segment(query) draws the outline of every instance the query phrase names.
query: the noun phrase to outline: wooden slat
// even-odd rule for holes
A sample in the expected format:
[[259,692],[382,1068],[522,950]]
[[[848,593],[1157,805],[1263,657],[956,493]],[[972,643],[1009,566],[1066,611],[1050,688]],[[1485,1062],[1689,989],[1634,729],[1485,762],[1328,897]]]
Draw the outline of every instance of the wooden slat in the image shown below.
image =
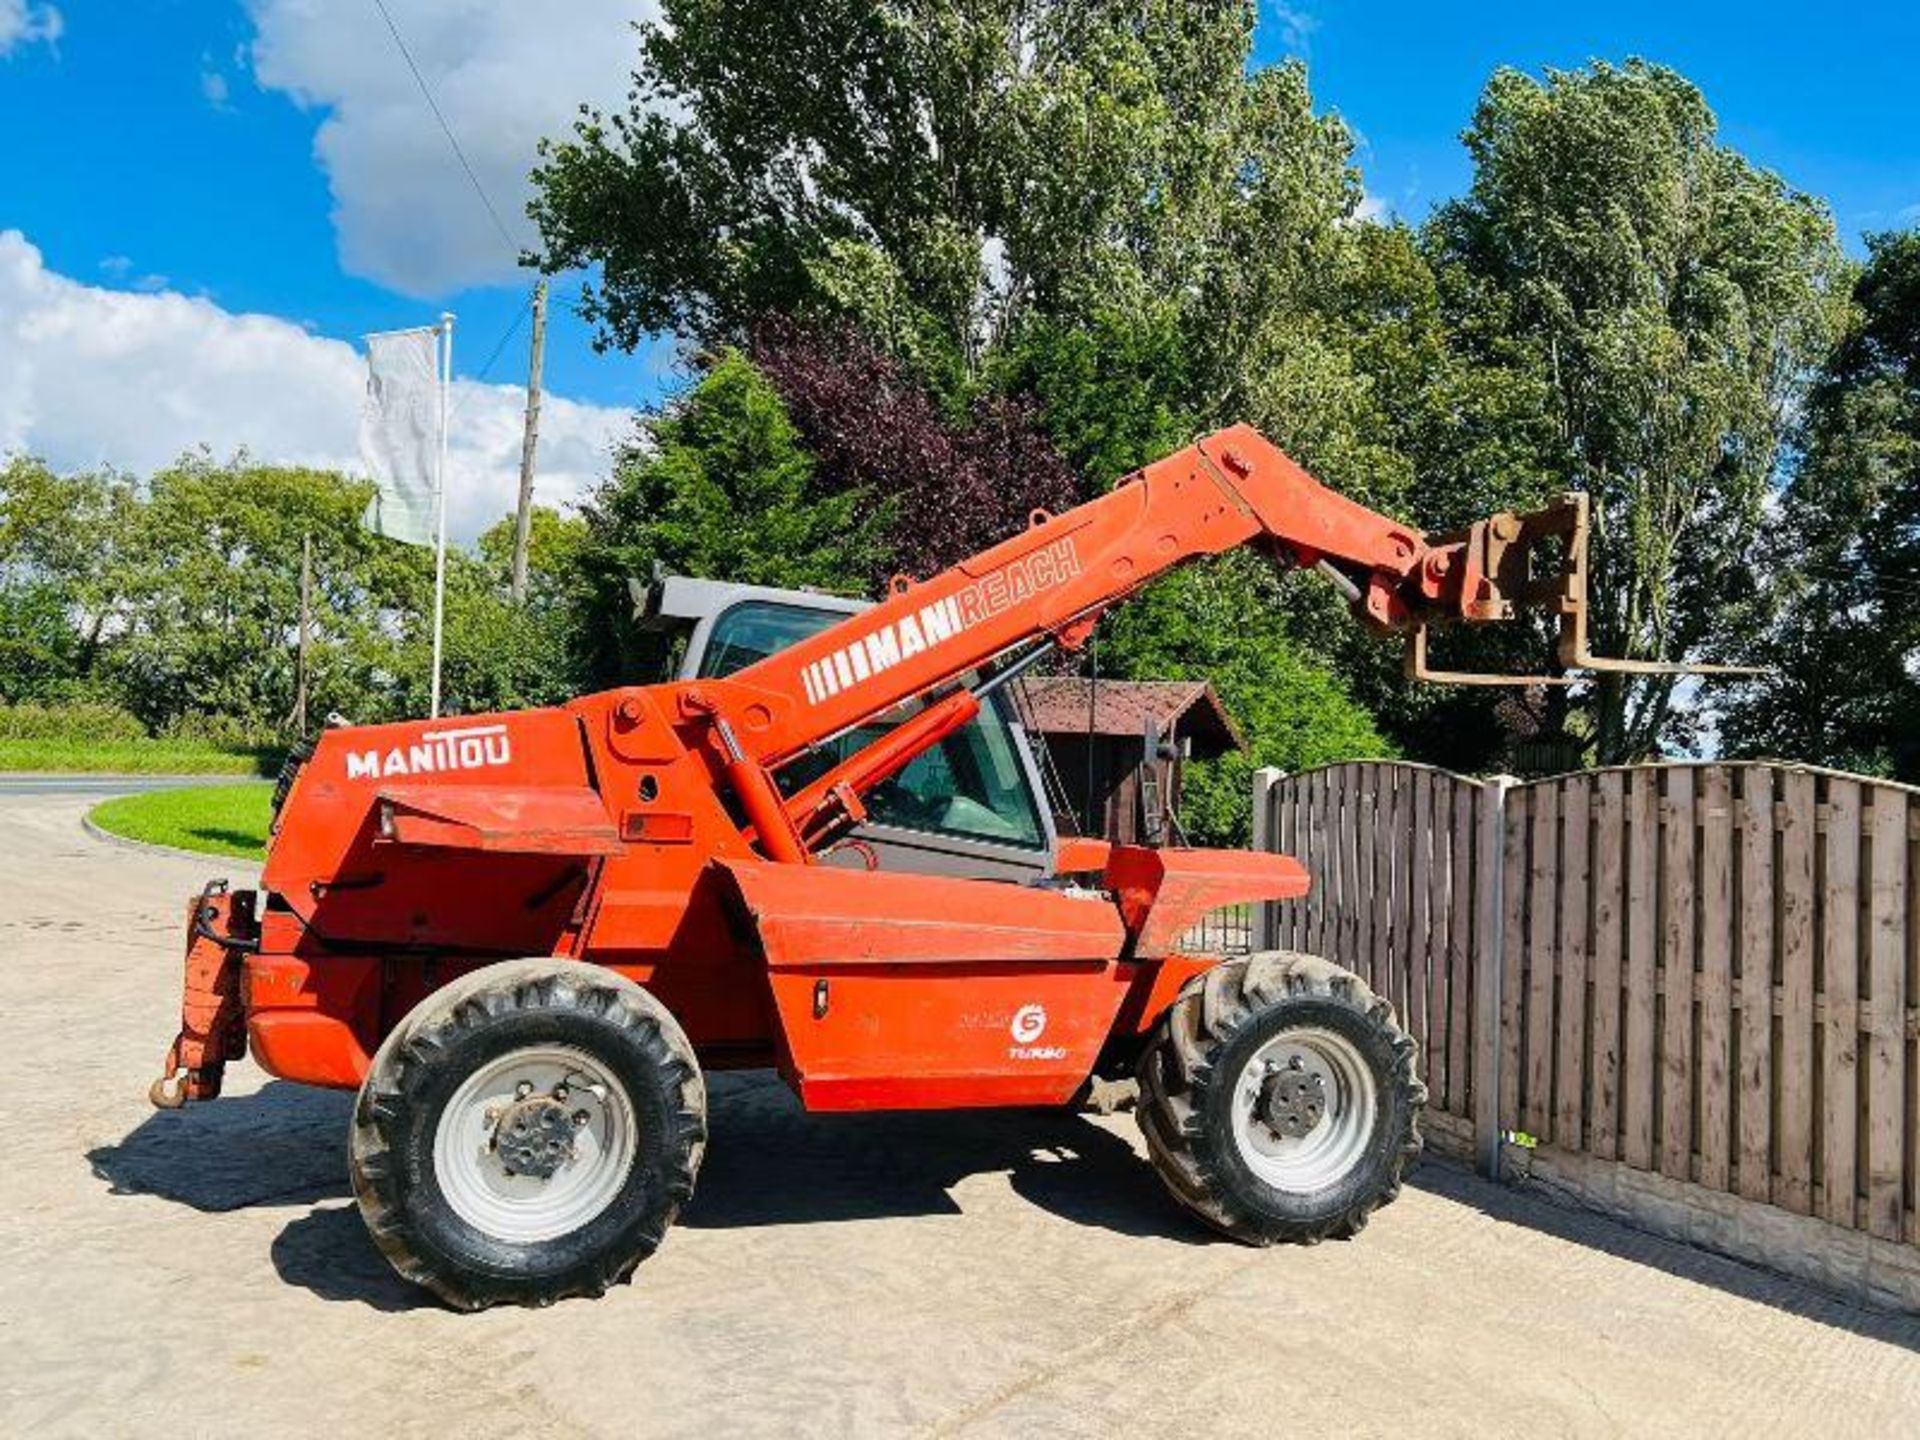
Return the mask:
[[1693,1073],[1693,993],[1696,874],[1694,772],[1690,767],[1665,768],[1666,810],[1660,869],[1661,958],[1667,984],[1661,1020],[1659,1165],[1661,1172],[1677,1180],[1691,1180]]
[[1454,788],[1450,904],[1451,912],[1448,940],[1449,1004],[1448,1072],[1444,1107],[1452,1114],[1470,1116],[1470,1056],[1473,988],[1471,978],[1472,917],[1479,880],[1473,863],[1474,810],[1478,787],[1462,782]]
[[1639,1169],[1653,1167],[1656,988],[1656,925],[1655,868],[1657,856],[1658,773],[1640,769],[1630,774],[1627,799],[1629,826],[1626,857],[1627,905],[1625,916],[1627,971],[1624,1017],[1626,1062],[1621,1077],[1622,1159]]
[[1319,927],[1321,912],[1327,903],[1327,819],[1321,810],[1321,787],[1327,783],[1327,774],[1321,770],[1311,770],[1306,779],[1306,811],[1304,815],[1304,834],[1300,842],[1307,850],[1299,857],[1308,862],[1308,873],[1313,879],[1300,932],[1300,949],[1315,950],[1319,945]]
[[1823,1042],[1822,1085],[1822,1214],[1834,1223],[1852,1227],[1856,1222],[1859,1087],[1858,1048],[1861,787],[1854,781],[1828,778],[1822,886]]
[[1504,974],[1500,990],[1501,1004],[1499,1086],[1500,1129],[1522,1129],[1521,1096],[1521,1041],[1524,1019],[1524,958],[1526,954],[1527,866],[1528,818],[1535,792],[1529,788],[1516,786],[1507,793],[1501,863],[1503,871],[1501,924]]
[[1526,1045],[1525,1128],[1537,1138],[1546,1139],[1551,1135],[1552,1070],[1554,1049],[1553,1004],[1556,894],[1558,877],[1558,789],[1553,783],[1534,786],[1530,792],[1531,824],[1529,840],[1529,914],[1526,985]]
[[1784,811],[1776,885],[1780,910],[1780,978],[1785,1002],[1777,1061],[1779,1118],[1776,1136],[1776,1160],[1779,1182],[1775,1203],[1800,1214],[1811,1211],[1814,1084],[1813,1027],[1814,969],[1813,900],[1814,778],[1808,772],[1788,770],[1780,776]]
[[[1297,777],[1287,775],[1274,788],[1278,853],[1298,857],[1296,814]],[[1296,900],[1284,901],[1276,908],[1275,945],[1282,949],[1293,949],[1293,926],[1300,902]]]
[[1360,804],[1362,778],[1369,766],[1350,764],[1343,767],[1342,797],[1344,818],[1338,842],[1344,890],[1342,907],[1340,953],[1342,966],[1360,974],[1362,962],[1360,947],[1361,919],[1365,912],[1365,889],[1358,869],[1358,853],[1363,825]]
[[1772,813],[1773,771],[1759,767],[1745,767],[1741,774],[1738,906],[1738,934],[1742,1009],[1739,1030],[1739,1082],[1737,1092],[1739,1143],[1738,1191],[1743,1197],[1764,1202],[1771,1200],[1772,1153],[1772,1008],[1774,961],[1773,841]]
[[1359,818],[1354,839],[1354,873],[1359,879],[1354,890],[1354,942],[1357,964],[1354,973],[1373,986],[1373,891],[1375,884],[1373,865],[1380,810],[1380,766],[1369,764],[1361,772],[1354,796],[1354,814]]
[[1618,1140],[1621,1049],[1621,979],[1623,916],[1622,864],[1625,845],[1624,777],[1615,769],[1598,776],[1593,804],[1594,846],[1590,862],[1593,912],[1593,938],[1589,966],[1592,977],[1592,1069],[1590,1143],[1593,1154],[1606,1160],[1616,1157]]
[[1562,782],[1560,799],[1562,840],[1560,863],[1558,989],[1556,1025],[1557,1041],[1553,1143],[1576,1151],[1585,1147],[1582,1127],[1587,1027],[1589,832],[1591,777],[1577,776]]
[[1413,801],[1405,770],[1394,770],[1394,791],[1386,829],[1386,871],[1393,881],[1381,889],[1386,909],[1386,996],[1397,1017],[1407,1014],[1407,925],[1405,921],[1405,896],[1407,892],[1407,813]]
[[1732,956],[1734,918],[1732,879],[1733,816],[1730,780],[1725,768],[1715,766],[1702,771],[1698,819],[1700,827],[1699,1044],[1697,1060],[1700,1108],[1696,1146],[1700,1159],[1699,1183],[1715,1190],[1727,1190],[1731,1170]]
[[1394,956],[1398,938],[1392,931],[1392,914],[1395,882],[1395,842],[1398,824],[1396,809],[1399,772],[1393,767],[1382,767],[1379,774],[1380,790],[1377,813],[1374,884],[1370,904],[1375,932],[1373,989],[1391,1004],[1395,974]]
[[1322,772],[1322,783],[1317,796],[1322,818],[1320,869],[1326,878],[1322,907],[1316,919],[1316,927],[1311,947],[1314,953],[1325,956],[1332,950],[1332,934],[1337,923],[1340,900],[1337,861],[1338,849],[1337,838],[1341,821],[1337,806],[1336,771],[1329,767]]
[[1392,1002],[1397,1015],[1407,1017],[1410,1011],[1408,987],[1412,964],[1413,938],[1410,932],[1410,878],[1412,814],[1416,772],[1401,769],[1396,776],[1392,832],[1394,856],[1394,884],[1390,933],[1392,946],[1391,981]]
[[1406,1028],[1418,1044],[1423,1079],[1430,1083],[1427,1047],[1428,1043],[1426,955],[1430,939],[1428,888],[1431,881],[1431,850],[1432,774],[1424,769],[1412,773],[1410,821],[1403,834],[1409,850],[1408,881],[1400,911],[1407,923],[1405,1009]]
[[1868,985],[1874,1019],[1867,1052],[1867,1177],[1868,1227],[1873,1235],[1893,1240],[1902,1234],[1903,1146],[1907,1138],[1905,1067],[1906,1048],[1901,1022],[1906,1006],[1907,976],[1908,867],[1907,836],[1908,795],[1888,787],[1876,787],[1873,800],[1868,929]]
[[1427,996],[1424,1046],[1430,1095],[1444,1108],[1449,1043],[1448,996],[1451,864],[1452,858],[1451,833],[1452,800],[1459,783],[1445,775],[1433,775],[1428,827],[1431,849],[1424,950],[1427,957]]

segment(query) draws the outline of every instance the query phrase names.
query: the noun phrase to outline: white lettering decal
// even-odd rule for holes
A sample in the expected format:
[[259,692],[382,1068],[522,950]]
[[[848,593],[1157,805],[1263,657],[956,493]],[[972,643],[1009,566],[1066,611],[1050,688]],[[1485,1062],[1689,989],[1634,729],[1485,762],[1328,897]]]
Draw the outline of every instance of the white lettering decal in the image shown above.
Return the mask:
[[987,621],[1037,593],[1064,584],[1083,573],[1072,537],[1055,541],[878,628],[858,640],[804,666],[800,677],[809,702],[819,704],[959,635],[963,631]]
[[416,741],[392,748],[383,754],[377,750],[350,751],[346,756],[346,778],[352,780],[431,774],[452,770],[505,766],[511,762],[511,741],[504,724],[425,733]]

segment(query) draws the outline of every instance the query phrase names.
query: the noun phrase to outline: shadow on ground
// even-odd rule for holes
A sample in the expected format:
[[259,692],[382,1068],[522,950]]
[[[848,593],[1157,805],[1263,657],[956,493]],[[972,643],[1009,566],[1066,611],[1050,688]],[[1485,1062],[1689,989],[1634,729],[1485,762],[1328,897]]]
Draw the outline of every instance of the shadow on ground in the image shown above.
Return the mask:
[[1601,1213],[1531,1188],[1496,1184],[1450,1162],[1428,1160],[1409,1179],[1412,1186],[1505,1223],[1522,1226],[1754,1302],[1908,1350],[1920,1352],[1920,1317],[1868,1308],[1802,1281],[1633,1228]]
[[[963,1111],[807,1116],[785,1086],[768,1073],[709,1076],[711,1137],[695,1200],[679,1222],[689,1227],[724,1229],[959,1213],[951,1189],[969,1175],[1008,1172],[1015,1194],[1063,1219],[1124,1234],[1206,1244],[1213,1237],[1166,1196],[1149,1166],[1123,1138],[1067,1110]],[[114,1194],[153,1195],[209,1213],[279,1206],[307,1207],[276,1236],[271,1256],[282,1278],[329,1300],[355,1301],[388,1311],[428,1302],[424,1293],[395,1276],[368,1237],[350,1195],[345,1152],[352,1096],[273,1081],[256,1093],[149,1116],[119,1144],[93,1149],[87,1159]]]

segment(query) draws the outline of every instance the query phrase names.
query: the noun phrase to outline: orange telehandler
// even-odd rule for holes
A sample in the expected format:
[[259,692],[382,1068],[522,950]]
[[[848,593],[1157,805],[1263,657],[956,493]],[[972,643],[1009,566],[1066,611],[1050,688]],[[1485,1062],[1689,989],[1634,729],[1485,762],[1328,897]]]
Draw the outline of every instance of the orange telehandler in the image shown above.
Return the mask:
[[1150,1158],[1175,1198],[1222,1232],[1253,1244],[1351,1234],[1392,1197],[1421,1142],[1413,1043],[1358,978],[1317,957],[1276,952],[1235,959],[1183,952],[1180,938],[1210,909],[1305,894],[1306,870],[1280,854],[1121,846],[1054,836],[1025,743],[996,692],[1048,650],[1080,648],[1104,611],[1173,567],[1242,545],[1327,574],[1370,626],[1407,633],[1421,675],[1429,622],[1500,621],[1531,607],[1559,612],[1563,662],[1593,663],[1584,643],[1584,497],[1433,539],[1326,489],[1250,427],[1231,427],[1157,462],[1068,514],[1035,513],[1024,532],[923,582],[896,577],[879,605],[683,582],[653,622],[695,621],[687,668],[672,682],[612,689],[553,709],[328,730],[284,783],[259,890],[210,885],[190,906],[182,1027],[151,1098],[166,1109],[219,1095],[225,1063],[246,1053],[286,1080],[358,1090],[348,1149],[353,1186],[373,1237],[399,1271],[460,1308],[602,1293],[652,1252],[693,1191],[707,1137],[704,1069],[774,1066],[809,1110],[1068,1105],[1096,1079],[1133,1078]]

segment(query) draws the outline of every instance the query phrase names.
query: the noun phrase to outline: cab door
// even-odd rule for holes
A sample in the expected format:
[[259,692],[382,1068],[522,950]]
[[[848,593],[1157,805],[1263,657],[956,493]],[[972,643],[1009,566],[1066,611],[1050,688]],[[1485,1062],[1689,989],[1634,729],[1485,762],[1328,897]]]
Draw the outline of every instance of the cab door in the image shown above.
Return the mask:
[[[865,797],[870,816],[833,855],[829,863],[865,867],[862,845],[870,848],[884,871],[1019,881],[1037,880],[1051,874],[1055,836],[1048,807],[1040,803],[1041,781],[1027,737],[1000,695],[994,696],[973,723],[924,755]],[[859,602],[795,592],[729,587],[728,602],[701,620],[691,634],[681,669],[682,678],[718,678],[732,673],[866,608]],[[793,793],[906,717],[902,713],[859,728],[784,766],[775,776],[784,792]]]

